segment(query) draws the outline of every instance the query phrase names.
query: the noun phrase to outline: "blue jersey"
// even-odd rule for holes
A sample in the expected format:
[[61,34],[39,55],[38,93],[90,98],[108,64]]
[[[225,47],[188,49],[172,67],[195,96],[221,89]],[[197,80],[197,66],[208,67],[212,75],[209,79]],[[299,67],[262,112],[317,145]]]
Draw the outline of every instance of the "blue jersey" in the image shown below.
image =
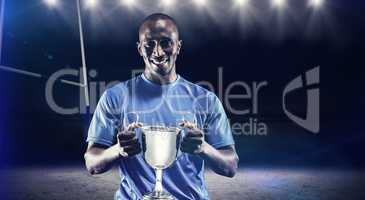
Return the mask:
[[[183,115],[185,120],[196,122],[198,127],[204,131],[204,138],[206,142],[216,148],[234,144],[230,127],[229,122],[219,99],[211,92],[201,87],[186,80],[178,75],[176,80],[172,83],[164,85],[156,84],[150,81],[142,74],[142,75],[121,83],[111,88],[106,90],[100,99],[89,128],[87,141],[104,145],[111,146],[116,143],[116,135],[115,128],[121,124],[128,124],[129,113],[138,113],[138,120],[144,124],[160,123],[158,122],[171,124],[179,120],[177,117]],[[168,168],[163,171],[163,188],[180,200],[209,200],[208,194],[204,179],[204,160],[199,156],[178,151],[176,161]],[[137,200],[141,199],[143,195],[152,192],[155,181],[155,175],[154,171],[146,162],[143,157],[143,152],[132,157],[121,159],[119,165],[121,182],[119,190],[115,193],[115,199],[122,200]],[[140,130],[137,129],[136,133],[139,138],[141,138]]]

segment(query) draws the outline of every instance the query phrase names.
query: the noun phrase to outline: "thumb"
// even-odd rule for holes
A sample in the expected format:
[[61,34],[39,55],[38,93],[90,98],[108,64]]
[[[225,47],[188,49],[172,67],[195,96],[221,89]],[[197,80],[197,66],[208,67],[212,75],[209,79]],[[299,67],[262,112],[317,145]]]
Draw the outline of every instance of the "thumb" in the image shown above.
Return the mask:
[[143,126],[143,124],[139,122],[135,123],[137,122],[132,122],[134,123],[129,124],[127,128],[127,131],[132,131],[137,128],[139,128]]

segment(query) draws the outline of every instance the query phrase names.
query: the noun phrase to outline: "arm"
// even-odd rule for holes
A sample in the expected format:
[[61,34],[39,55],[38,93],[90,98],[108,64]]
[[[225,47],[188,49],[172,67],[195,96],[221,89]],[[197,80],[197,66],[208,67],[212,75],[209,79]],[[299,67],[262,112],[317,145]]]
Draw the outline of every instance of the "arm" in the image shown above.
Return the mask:
[[123,132],[117,134],[117,144],[113,145],[114,146],[109,147],[95,143],[89,143],[86,153],[84,154],[85,162],[86,167],[90,174],[95,175],[93,174],[98,174],[103,173],[109,170],[115,163],[121,159],[125,159],[129,157],[133,156],[141,152],[141,146],[135,134],[134,129],[142,126],[139,124],[131,123]]
[[90,174],[95,175],[93,174],[98,174],[103,173],[107,171],[119,160],[121,156],[120,156],[118,144],[116,144],[108,148],[106,146],[95,143],[89,143],[88,146],[86,153],[84,154],[85,162],[86,167]]
[[199,129],[193,124],[189,122],[185,122],[180,125],[188,129],[187,134],[183,140],[181,147],[182,151],[187,153],[199,155],[203,160],[207,162],[208,166],[216,173],[225,176],[229,177],[233,177],[237,171],[239,159],[235,150],[234,145],[227,146],[217,149],[212,146],[204,140],[204,135],[203,131]]
[[204,141],[201,147],[201,153],[199,154],[207,163],[210,168],[216,173],[225,176],[229,177],[233,177],[236,173],[237,171],[239,158],[238,158],[234,145],[227,146],[217,149],[212,146],[206,142]]

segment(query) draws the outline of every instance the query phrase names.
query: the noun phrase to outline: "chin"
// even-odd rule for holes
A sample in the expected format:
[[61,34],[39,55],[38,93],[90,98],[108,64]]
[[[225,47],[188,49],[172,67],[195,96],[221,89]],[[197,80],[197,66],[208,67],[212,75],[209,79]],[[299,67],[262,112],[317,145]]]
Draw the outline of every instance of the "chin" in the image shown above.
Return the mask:
[[168,72],[170,71],[167,71],[163,69],[158,69],[160,70],[155,71],[156,73],[162,76],[164,76],[170,73]]
[[170,67],[172,66],[165,66],[162,68],[161,68],[157,66],[152,67],[155,69],[153,71],[158,74],[162,76],[164,76],[170,73],[172,68]]

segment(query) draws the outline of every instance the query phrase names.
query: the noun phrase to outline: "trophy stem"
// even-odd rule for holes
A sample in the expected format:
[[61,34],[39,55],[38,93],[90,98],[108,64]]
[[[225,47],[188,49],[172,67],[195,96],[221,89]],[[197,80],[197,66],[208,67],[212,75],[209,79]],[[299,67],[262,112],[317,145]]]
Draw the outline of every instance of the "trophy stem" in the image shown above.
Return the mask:
[[157,193],[162,193],[163,191],[162,181],[163,171],[162,169],[155,169],[156,180],[155,187],[154,191]]

